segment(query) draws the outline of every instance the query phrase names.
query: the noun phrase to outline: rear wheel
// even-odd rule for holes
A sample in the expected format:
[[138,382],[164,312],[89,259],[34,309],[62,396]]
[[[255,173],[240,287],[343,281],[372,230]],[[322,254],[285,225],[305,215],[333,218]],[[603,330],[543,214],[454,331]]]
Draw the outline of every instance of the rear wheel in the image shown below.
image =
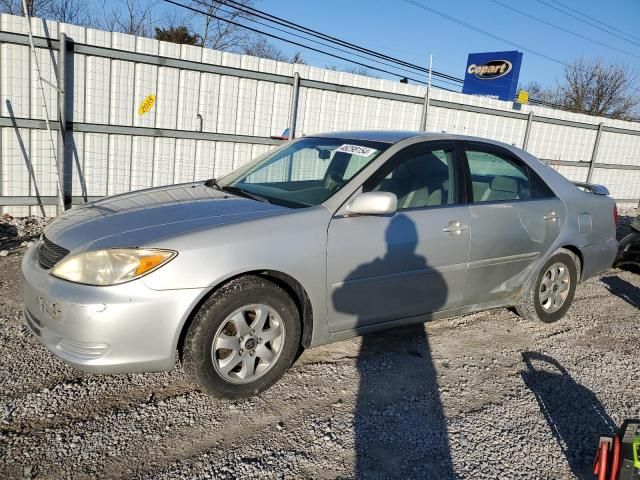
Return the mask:
[[560,249],[548,259],[541,269],[535,282],[532,286],[525,301],[516,307],[517,313],[524,318],[549,323],[555,322],[561,319],[569,308],[575,293],[580,265],[578,257],[571,251],[564,249]]
[[246,398],[260,393],[277,381],[292,364],[300,342],[300,321],[297,307],[287,293],[274,283],[257,276],[246,276],[233,280],[216,291],[200,308],[188,330],[183,347],[183,365],[188,374],[204,391],[218,397],[230,399]]

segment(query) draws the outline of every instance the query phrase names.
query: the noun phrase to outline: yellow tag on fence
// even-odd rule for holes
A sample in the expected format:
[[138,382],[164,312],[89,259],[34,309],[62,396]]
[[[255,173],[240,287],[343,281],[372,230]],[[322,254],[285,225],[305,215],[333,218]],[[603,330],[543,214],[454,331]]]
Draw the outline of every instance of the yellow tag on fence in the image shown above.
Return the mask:
[[138,113],[139,115],[143,115],[151,110],[155,102],[156,98],[155,94],[150,94],[143,100],[138,109]]

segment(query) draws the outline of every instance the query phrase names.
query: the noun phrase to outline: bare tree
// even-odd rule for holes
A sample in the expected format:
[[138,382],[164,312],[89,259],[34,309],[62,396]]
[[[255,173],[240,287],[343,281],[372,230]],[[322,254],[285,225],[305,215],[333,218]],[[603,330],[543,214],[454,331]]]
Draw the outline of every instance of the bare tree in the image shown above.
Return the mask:
[[263,38],[259,38],[244,47],[241,50],[243,54],[280,61],[287,61],[287,59],[283,52],[276,46]]
[[296,50],[290,60],[290,63],[299,64],[305,64],[306,62],[301,52]]
[[51,3],[51,18],[60,22],[79,25],[91,26],[93,22],[88,6],[88,2],[85,0],[58,0]]
[[[54,0],[27,0],[26,3],[28,12],[30,16],[41,17],[45,18],[50,17],[51,9]],[[0,13],[6,13],[21,16],[24,14],[22,0],[0,0]]]
[[630,119],[637,118],[640,102],[637,89],[638,78],[635,72],[627,65],[609,64],[600,58],[592,59],[579,58],[566,66],[562,79],[549,89],[545,89],[534,83],[529,85],[532,98],[548,102],[574,112],[605,116],[618,119]]
[[106,30],[115,31],[132,35],[150,37],[154,35],[154,22],[152,18],[152,10],[156,3],[142,0],[126,0],[124,7],[115,8],[109,12],[104,11],[104,19],[101,23],[100,27]]
[[[228,22],[230,21],[238,23],[244,18],[248,18],[250,16],[228,5],[212,1],[192,0],[191,3],[194,9],[204,13],[195,13],[196,18],[201,24],[200,28],[195,28],[202,39],[203,45],[212,49],[229,51],[242,52],[244,48],[248,48],[255,40],[255,35],[250,31]],[[255,0],[237,0],[237,3],[250,7],[255,4]]]
[[241,53],[258,57],[270,59],[278,61],[291,63],[304,64],[305,62],[300,52],[296,51],[291,58],[287,57],[278,47],[271,43],[263,37],[259,37],[247,46],[242,49]]
[[[95,26],[89,0],[26,0],[27,10],[30,16],[43,18],[73,24],[87,26]],[[24,15],[23,9],[22,0],[0,0],[0,13],[7,13],[20,16]]]

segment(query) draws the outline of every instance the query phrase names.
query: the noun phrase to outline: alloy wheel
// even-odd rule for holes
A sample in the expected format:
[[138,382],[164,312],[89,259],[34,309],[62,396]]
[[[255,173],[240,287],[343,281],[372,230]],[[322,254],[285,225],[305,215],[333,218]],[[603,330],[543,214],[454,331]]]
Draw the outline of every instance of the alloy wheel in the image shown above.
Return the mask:
[[277,361],[284,345],[285,331],[283,322],[279,314],[269,306],[262,304],[254,304],[241,307],[228,316],[218,329],[214,337],[211,350],[212,362],[218,373],[225,379],[233,383],[249,383],[263,376]]

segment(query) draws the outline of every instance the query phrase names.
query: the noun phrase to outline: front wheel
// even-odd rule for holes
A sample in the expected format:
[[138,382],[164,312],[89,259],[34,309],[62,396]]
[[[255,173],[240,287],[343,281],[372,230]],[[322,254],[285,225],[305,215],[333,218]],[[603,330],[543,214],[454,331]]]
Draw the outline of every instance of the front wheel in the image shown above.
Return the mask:
[[521,317],[531,320],[540,321],[546,323],[552,323],[561,319],[569,308],[574,297],[580,265],[578,257],[571,251],[564,249],[560,249],[548,259],[541,269],[525,301],[516,307],[516,311]]
[[246,398],[258,394],[275,383],[291,365],[298,350],[301,333],[298,309],[288,294],[276,284],[258,276],[248,276],[235,279],[217,290],[200,308],[188,330],[185,338],[182,360],[185,370],[202,390],[220,398],[237,399]]

